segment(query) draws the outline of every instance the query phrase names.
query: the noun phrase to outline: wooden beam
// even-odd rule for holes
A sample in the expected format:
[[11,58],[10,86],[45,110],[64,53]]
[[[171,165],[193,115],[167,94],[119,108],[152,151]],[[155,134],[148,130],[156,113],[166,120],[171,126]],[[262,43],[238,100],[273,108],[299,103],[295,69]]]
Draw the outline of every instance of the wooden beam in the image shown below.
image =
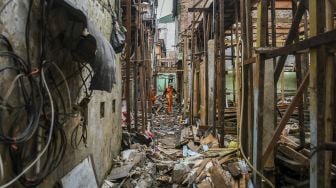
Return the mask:
[[[285,0],[277,0],[275,4],[275,8],[278,10],[288,10],[292,8],[292,4],[291,1]],[[259,0],[255,0],[253,1],[257,1]],[[255,7],[254,8],[255,10]]]
[[[299,26],[302,19],[302,17],[306,10],[306,0],[301,0],[297,10],[294,17],[291,29],[290,30],[286,39],[285,45],[291,45],[298,34],[298,32]],[[279,78],[285,63],[286,59],[287,59],[287,55],[282,55],[278,60],[277,64],[275,68],[274,77],[275,84],[277,84]]]
[[188,12],[211,12],[212,10],[213,9],[207,8],[188,8]]
[[246,65],[256,63],[256,59],[257,58],[254,57],[250,58],[244,61],[244,65]]
[[307,87],[309,82],[309,74],[307,74],[302,82],[293,99],[291,104],[288,107],[280,122],[279,126],[277,126],[277,127],[273,134],[272,138],[265,148],[264,152],[263,153],[263,162],[266,162],[275,145],[287,123],[289,119],[296,107],[303,93]]
[[335,43],[336,41],[336,30],[332,30],[324,33],[319,34],[308,39],[301,41],[297,43],[286,46],[279,48],[274,49],[264,48],[256,48],[256,53],[264,54],[267,59],[270,58],[291,54],[294,54],[295,52],[310,48],[314,48],[319,46],[324,45],[331,43]]

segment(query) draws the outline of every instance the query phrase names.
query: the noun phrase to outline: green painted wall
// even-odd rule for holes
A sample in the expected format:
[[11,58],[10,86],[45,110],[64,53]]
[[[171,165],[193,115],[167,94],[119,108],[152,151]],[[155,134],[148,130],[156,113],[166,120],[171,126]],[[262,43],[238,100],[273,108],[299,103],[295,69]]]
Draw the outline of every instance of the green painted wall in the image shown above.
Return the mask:
[[[289,91],[293,92],[296,91],[297,87],[296,86],[296,73],[294,72],[285,72],[285,82],[284,80],[285,86],[285,91]],[[226,84],[227,92],[231,93],[229,94],[231,95],[227,95],[227,97],[229,100],[233,100],[233,92],[234,80],[234,75],[232,71],[229,71],[226,78]],[[277,87],[278,95],[281,91],[281,80],[279,80]]]
[[157,94],[162,94],[165,88],[168,87],[168,77],[169,75],[173,75],[173,86],[176,90],[177,86],[176,79],[176,75],[175,73],[171,74],[170,73],[168,74],[160,74],[157,79],[157,83],[156,88]]

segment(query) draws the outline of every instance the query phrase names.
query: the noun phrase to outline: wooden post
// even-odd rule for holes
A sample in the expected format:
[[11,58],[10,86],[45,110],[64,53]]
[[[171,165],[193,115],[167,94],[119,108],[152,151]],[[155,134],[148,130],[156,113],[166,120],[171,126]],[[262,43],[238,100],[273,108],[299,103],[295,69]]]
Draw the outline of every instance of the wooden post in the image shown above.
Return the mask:
[[[147,76],[146,71],[147,73],[146,53],[147,53],[145,44],[144,33],[144,28],[143,17],[142,10],[143,12],[143,7],[141,6],[139,6],[138,10],[140,11],[140,27],[141,41],[140,46],[142,50],[141,58],[141,62],[143,67],[142,73],[143,77],[143,85],[140,86],[143,88],[142,93],[142,99],[144,104],[143,111],[143,117],[142,132],[144,133],[146,129],[147,125],[147,106],[148,108],[147,101],[147,85],[146,78]],[[140,5],[140,3],[138,4]]]
[[248,139],[243,139],[241,144],[246,155],[252,159],[253,155],[252,152],[253,144],[253,114],[254,110],[253,91],[253,64],[243,65],[246,60],[252,57],[253,39],[252,21],[250,16],[251,12],[251,4],[250,0],[241,0],[240,3],[241,30],[242,48],[244,52],[242,55],[243,62],[241,62],[241,71],[243,71],[241,80],[242,80],[241,86],[242,90],[242,96],[241,100],[242,106],[241,105],[242,111],[242,120],[240,129],[242,129],[242,137]]
[[281,76],[281,101],[283,105],[285,101],[285,91],[284,93],[285,87],[285,73],[286,72],[282,71]]
[[[327,133],[334,133],[332,134],[327,134],[327,140],[331,140],[335,141],[336,137],[335,138],[334,131],[336,122],[335,113],[336,115],[335,100],[336,96],[335,91],[335,82],[336,78],[335,69],[336,68],[335,61],[335,51],[331,51],[329,52],[333,54],[327,54],[329,55],[326,64],[327,62],[326,68],[327,72],[326,73],[326,106],[326,116],[325,114],[326,127],[328,128]],[[330,1],[326,1],[326,29],[327,31],[331,30],[335,28],[333,20],[333,15],[335,11],[335,5],[332,5]],[[328,151],[327,156],[335,165],[334,160],[336,156],[334,151],[333,153],[329,152]]]
[[208,82],[209,84],[208,75],[209,77],[208,70],[208,37],[209,29],[207,21],[208,23],[208,17],[209,17],[207,12],[203,12],[203,26],[204,34],[203,32],[204,42],[203,40],[204,46],[204,55],[205,75],[205,107],[204,105],[205,111],[205,121],[208,126],[208,111],[209,113],[208,104]]
[[184,105],[183,110],[184,118],[186,118],[188,114],[187,109],[188,111],[188,60],[187,62],[188,56],[188,37],[186,36],[184,36],[183,41],[183,75],[183,89]]
[[128,31],[126,37],[127,48],[126,49],[126,78],[125,83],[126,87],[125,91],[126,103],[127,113],[126,118],[127,124],[127,128],[130,133],[131,129],[131,115],[130,117],[131,111],[131,107],[130,103],[131,99],[130,94],[130,68],[131,60],[130,62],[131,50],[132,47],[131,42],[131,17],[132,19],[131,10],[131,1],[128,1],[127,3],[127,7],[126,11],[127,15],[126,23],[127,31]]
[[[264,85],[265,63],[265,58],[261,55],[257,55],[256,68],[256,86],[254,90],[254,94],[255,98],[254,99],[256,104],[255,109],[256,115],[255,113],[254,134],[254,138],[253,145],[253,165],[259,170],[261,170],[262,158],[263,134],[263,124],[264,118],[263,120],[264,110]],[[266,34],[268,26],[267,11],[268,11],[267,0],[260,0],[258,4],[257,13],[257,38],[256,47],[266,47]],[[254,173],[253,176],[254,182],[256,187],[262,187],[261,178]]]
[[192,16],[191,33],[191,55],[190,59],[191,67],[191,86],[190,93],[191,91],[190,98],[191,98],[190,100],[189,113],[190,111],[189,118],[189,123],[191,126],[194,122],[193,123],[194,111],[194,87],[195,80],[194,82],[195,72],[195,60],[194,56],[195,48],[194,34],[195,30],[194,26],[195,22],[195,15],[194,11]]
[[[263,120],[263,131],[262,138],[263,142],[262,147],[265,148],[270,140],[272,139],[272,134],[276,125],[274,120],[275,112],[275,107],[274,109],[276,102],[274,96],[274,72],[273,59],[267,59],[265,62],[264,88],[264,94],[263,101],[264,99]],[[274,155],[272,152],[270,157],[268,159],[262,158],[262,161],[267,163],[263,166],[264,174],[264,176],[268,179],[274,184],[275,184],[275,180],[274,171],[275,173]]]
[[[305,136],[304,117],[303,100],[303,96],[300,96],[298,104],[298,114],[300,133],[300,146],[303,147],[304,147],[305,143]],[[295,61],[296,69],[295,67],[296,73],[297,87],[298,89],[302,81],[301,60],[301,56],[300,54],[296,54],[295,57]],[[292,4],[292,11],[293,23],[294,21],[294,16],[297,10],[297,3],[293,1]],[[299,42],[299,35],[297,35],[294,40],[295,42]]]
[[225,79],[226,75],[225,70],[225,42],[224,44],[225,37],[224,18],[225,14],[224,9],[224,1],[219,1],[220,18],[219,21],[220,21],[219,26],[219,33],[220,31],[219,37],[220,43],[219,41],[220,51],[220,61],[218,61],[218,70],[217,74],[218,76],[217,83],[217,87],[218,107],[218,119],[219,125],[221,129],[220,133],[221,133],[220,145],[223,146],[224,144],[224,124],[225,126],[224,119],[224,113],[226,97],[226,86]]
[[[335,100],[334,102],[335,90],[332,88],[335,88],[335,78],[334,80],[335,74],[334,70],[335,68],[335,50],[333,49],[328,49],[327,47],[326,68],[325,82],[326,86],[325,95],[326,99],[325,104],[325,141],[332,141],[333,139],[333,135],[334,127],[333,127],[335,119],[334,115],[335,107]],[[326,13],[326,30],[329,31],[334,29],[334,18],[333,20],[334,10],[330,2],[331,1],[325,1]],[[330,151],[326,151],[325,154],[325,162],[326,160],[325,172],[329,174],[330,176],[331,170],[332,152]],[[327,176],[325,180],[326,182],[326,187],[331,187],[330,182],[329,176]]]
[[215,49],[214,51],[215,44],[214,40],[210,40],[207,42],[208,48],[208,55],[207,53],[208,59],[208,68],[209,74],[208,83],[208,109],[209,107],[208,114],[208,125],[214,128],[215,128],[215,120],[216,116],[215,105],[215,96],[216,92],[215,87],[215,80],[216,76],[215,71],[216,70],[215,65],[216,67],[215,60]]
[[218,26],[217,8],[217,0],[214,0],[213,3],[213,29],[214,43],[213,47],[214,51],[213,55],[214,61],[213,82],[213,104],[212,108],[213,107],[212,111],[213,111],[212,117],[213,121],[212,123],[213,129],[213,134],[216,135],[217,133],[216,129],[217,113],[217,77],[218,75],[216,74],[217,64],[217,57],[218,35]]
[[[233,31],[232,29],[231,36],[231,46],[232,56],[235,54],[237,58],[232,57],[233,65],[234,63],[234,68],[233,72],[234,76],[234,100],[236,105],[237,115],[237,125],[240,125],[241,109],[241,80],[241,70],[242,70],[241,66],[242,62],[240,62],[241,57],[238,55],[240,46],[238,46],[238,40],[239,26],[238,28],[239,22],[239,12],[238,1],[235,1],[235,26],[236,24],[235,33],[235,46],[233,43]],[[242,25],[244,24],[241,24],[241,31],[242,29]],[[241,12],[245,11],[243,9]],[[244,48],[244,47],[245,46],[241,47]],[[244,59],[244,57],[241,58]]]
[[[133,83],[134,83],[133,87],[134,87],[133,91],[134,99],[133,98],[134,104],[133,103],[134,112],[134,126],[137,131],[138,119],[138,82],[138,63],[139,58],[140,60],[141,54],[140,50],[138,46],[139,36],[138,32],[139,28],[139,11],[137,11],[136,14],[136,23],[135,42],[135,60],[133,63]],[[138,0],[138,4],[139,2],[139,0]]]
[[[242,126],[238,128],[241,129],[241,137],[244,138],[248,138],[246,139],[242,139],[241,143],[240,143],[246,156],[249,156],[249,146],[248,148],[249,138],[250,138],[248,134],[249,133],[248,122],[247,105],[248,107],[247,101],[248,103],[248,83],[244,78],[248,72],[247,67],[243,65],[244,61],[248,59],[248,53],[241,54],[242,56],[242,62],[238,63],[239,59],[238,54],[239,48],[237,45],[236,50],[236,61],[237,65],[236,66],[237,82],[240,83],[235,85],[238,87],[237,93],[241,92],[241,96],[240,98],[240,94],[237,94],[238,101],[237,110],[237,118],[241,116],[241,120],[237,120],[238,125]],[[240,11],[241,35],[241,40],[243,41],[242,46],[242,51],[246,52],[247,48],[247,26],[246,5],[246,1],[244,0],[240,0]],[[244,75],[240,76],[237,76],[242,74],[243,71]],[[239,36],[236,36],[236,42],[238,37]],[[241,71],[238,70],[241,69]]]
[[[247,106],[246,107],[246,117],[243,119],[247,118],[246,121],[248,129],[248,150],[248,154],[253,160],[253,144],[254,116],[254,99],[253,101],[254,95],[253,90],[254,86],[254,82],[253,80],[254,76],[253,69],[253,65],[251,64],[246,66],[245,74],[247,79],[246,84],[244,82],[244,87],[246,87],[246,92],[247,92],[244,99]],[[251,9],[252,5],[251,0],[245,0],[246,30],[246,50],[243,51],[247,54],[247,58],[252,58],[253,54],[253,31],[252,24]]]
[[[328,125],[331,125],[325,122],[325,113],[328,112],[330,104],[326,104],[326,77],[325,77],[327,60],[326,55],[326,46],[320,46],[310,49],[310,117],[311,139],[311,145],[315,148],[319,148],[323,145],[327,138],[326,134],[329,129]],[[330,160],[327,156],[325,151],[321,150],[317,150],[315,154],[311,157],[310,164],[310,188],[321,187],[330,187]],[[310,37],[323,33],[326,25],[326,3],[325,5],[326,0],[309,0],[309,15]]]

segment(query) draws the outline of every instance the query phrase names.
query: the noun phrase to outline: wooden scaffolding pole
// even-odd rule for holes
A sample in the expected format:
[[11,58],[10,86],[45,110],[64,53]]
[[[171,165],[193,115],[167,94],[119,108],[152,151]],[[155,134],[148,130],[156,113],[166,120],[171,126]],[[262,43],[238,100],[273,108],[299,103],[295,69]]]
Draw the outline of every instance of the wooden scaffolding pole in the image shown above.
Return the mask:
[[[311,140],[311,145],[315,148],[320,148],[325,142],[328,137],[327,132],[330,128],[330,124],[325,122],[325,114],[327,111],[330,104],[326,104],[326,67],[327,61],[326,46],[322,45],[310,49],[310,118]],[[310,161],[310,187],[330,187],[330,160],[327,156],[325,150],[316,150]],[[325,4],[326,0],[309,0],[309,17],[310,35],[311,37],[323,33],[326,25],[326,8]]]
[[146,56],[146,52],[144,37],[144,28],[142,18],[142,13],[141,15],[142,10],[142,6],[140,6],[138,7],[139,15],[139,19],[140,39],[140,48],[141,56],[140,54],[141,59],[140,75],[140,82],[141,102],[141,106],[142,120],[142,124],[141,129],[144,134],[147,124],[147,116],[146,91],[146,64],[145,60]]
[[[326,78],[325,76],[326,84],[326,107],[325,111],[326,135],[326,140],[329,141],[335,141],[334,132],[335,128],[335,119],[336,121],[335,114],[334,114],[336,110],[335,105],[335,75],[336,77],[335,68],[336,68],[335,61],[335,52],[333,51],[329,51],[326,64]],[[326,1],[325,5],[326,9],[326,30],[329,31],[335,29],[334,22],[334,17],[335,9],[336,7],[330,2],[332,1]],[[330,151],[326,153],[326,160],[328,161],[332,161],[332,154],[335,154],[335,152],[331,153]]]
[[225,31],[224,24],[225,20],[224,19],[225,15],[224,8],[224,1],[220,1],[219,4],[219,8],[220,12],[219,13],[220,17],[219,22],[220,20],[219,27],[219,33],[220,31],[219,37],[220,43],[219,41],[220,51],[220,61],[218,61],[218,69],[217,76],[218,74],[217,81],[217,87],[218,107],[218,122],[221,129],[220,132],[221,133],[220,144],[222,147],[224,144],[224,124],[225,126],[224,119],[224,113],[226,97],[226,86],[225,79],[226,75],[225,70],[225,42],[224,44],[225,36]]
[[217,4],[218,0],[214,0],[213,3],[213,33],[214,37],[213,54],[213,63],[214,67],[213,74],[214,72],[213,81],[213,90],[212,111],[213,112],[211,120],[213,120],[212,122],[213,130],[213,134],[216,135],[217,133],[216,129],[217,113],[217,78],[218,76],[216,72],[218,59],[217,59],[218,35],[218,29]]
[[183,95],[184,101],[183,114],[184,118],[186,118],[188,114],[188,36],[186,35],[184,35],[183,40]]
[[[259,170],[261,170],[262,164],[262,157],[263,135],[263,124],[264,118],[263,120],[264,110],[264,92],[265,62],[265,58],[261,55],[257,55],[256,66],[256,86],[254,90],[255,98],[254,98],[256,106],[255,107],[255,113],[254,134],[254,138],[253,145],[253,165]],[[256,47],[265,47],[267,42],[266,37],[267,30],[268,26],[267,12],[268,12],[267,0],[262,0],[258,2],[257,15],[257,36]],[[261,178],[254,173],[253,175],[253,179],[256,187],[262,187]]]
[[131,40],[131,11],[132,7],[131,5],[131,1],[127,1],[127,10],[126,8],[127,16],[126,22],[127,32],[126,41],[127,45],[126,52],[126,78],[125,83],[126,87],[125,91],[126,103],[127,112],[126,117],[128,131],[131,131],[131,107],[130,103],[131,99],[130,94],[130,68],[131,60],[130,62],[131,52],[131,47],[132,49]]
[[209,82],[208,77],[209,76],[208,71],[208,35],[209,35],[208,18],[209,16],[207,12],[203,12],[204,16],[203,17],[203,36],[204,42],[203,40],[204,46],[204,55],[205,73],[205,106],[204,104],[205,112],[205,121],[208,126],[208,111],[209,113],[208,104],[208,86]]
[[[305,146],[305,134],[304,119],[303,96],[301,95],[299,99],[298,106],[298,114],[300,134],[299,136],[300,142],[300,146],[303,147]],[[295,67],[296,75],[297,87],[298,89],[302,81],[301,60],[301,54],[296,54],[295,57]],[[292,15],[293,15],[297,12],[297,3],[293,1],[292,4]],[[297,35],[294,39],[295,43],[299,42],[299,35]],[[294,22],[294,16],[293,16],[293,22]]]
[[190,82],[191,86],[190,93],[189,110],[189,123],[191,126],[194,122],[193,123],[194,113],[194,94],[195,80],[194,82],[195,74],[195,60],[194,56],[195,48],[195,40],[194,42],[195,35],[194,37],[195,30],[194,25],[195,27],[195,14],[193,11],[192,15],[191,32],[191,54],[190,58],[191,70],[191,78]]
[[[139,64],[138,60],[140,59],[141,55],[138,42],[139,40],[139,31],[138,33],[139,27],[139,23],[140,15],[138,10],[136,13],[136,23],[135,42],[135,60],[133,63],[133,97],[134,105],[133,103],[134,115],[134,126],[137,131],[138,119],[138,82],[138,64]],[[138,0],[138,4],[140,1],[141,0]]]

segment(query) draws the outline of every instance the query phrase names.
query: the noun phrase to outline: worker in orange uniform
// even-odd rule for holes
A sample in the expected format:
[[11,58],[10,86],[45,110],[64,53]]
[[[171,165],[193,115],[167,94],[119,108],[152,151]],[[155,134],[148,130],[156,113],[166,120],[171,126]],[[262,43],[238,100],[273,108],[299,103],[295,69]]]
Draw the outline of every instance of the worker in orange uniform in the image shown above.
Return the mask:
[[164,94],[166,96],[167,102],[167,112],[169,115],[172,111],[173,95],[174,94],[176,94],[177,93],[175,89],[174,89],[172,84],[168,84],[170,85],[165,89]]
[[154,105],[156,100],[156,95],[155,88],[152,88],[151,93],[151,97],[152,105]]

